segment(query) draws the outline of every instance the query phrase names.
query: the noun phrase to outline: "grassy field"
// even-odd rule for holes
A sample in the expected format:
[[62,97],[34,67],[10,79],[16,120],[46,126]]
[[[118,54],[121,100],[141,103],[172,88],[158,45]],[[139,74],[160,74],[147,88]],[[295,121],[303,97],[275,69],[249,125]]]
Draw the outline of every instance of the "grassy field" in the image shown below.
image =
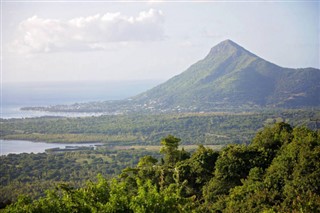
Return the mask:
[[[131,146],[115,146],[109,147],[110,149],[117,150],[131,150],[129,149],[138,150],[158,151],[160,151],[161,146],[156,145],[150,146],[152,145],[133,145]],[[191,151],[195,150],[200,146],[195,144],[196,145],[182,145],[178,148],[182,149],[182,148],[186,150],[187,151]],[[215,150],[219,150],[225,145],[204,145],[204,147],[209,148]]]

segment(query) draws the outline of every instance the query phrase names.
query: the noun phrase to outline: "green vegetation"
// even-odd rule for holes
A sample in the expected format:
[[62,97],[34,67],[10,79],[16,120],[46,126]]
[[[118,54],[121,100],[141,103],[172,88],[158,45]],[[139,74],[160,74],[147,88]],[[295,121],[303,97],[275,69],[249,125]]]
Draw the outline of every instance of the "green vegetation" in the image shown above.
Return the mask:
[[281,122],[259,131],[249,145],[228,145],[219,152],[204,147],[200,145],[195,152],[189,153],[182,149],[178,149],[180,139],[170,135],[162,139],[161,146],[162,159],[159,159],[155,156],[143,156],[136,166],[131,166],[123,170],[118,177],[111,179],[99,175],[96,182],[89,181],[84,187],[76,188],[66,184],[60,184],[54,189],[47,191],[46,195],[36,200],[23,196],[16,202],[4,209],[3,212],[320,212],[320,131],[313,131],[305,127],[293,127],[286,123]]
[[182,145],[207,144],[212,144],[249,143],[254,136],[255,132],[267,125],[277,122],[285,121],[294,126],[305,125],[311,128],[316,128],[315,118],[320,118],[320,109],[308,110],[279,110],[231,113],[223,112],[201,113],[157,114],[117,115],[95,117],[77,118],[36,118],[20,119],[0,120],[1,125],[0,132],[0,138],[5,139],[20,139],[36,141],[57,142],[101,142],[116,145],[158,145],[158,139],[170,134],[183,139]]

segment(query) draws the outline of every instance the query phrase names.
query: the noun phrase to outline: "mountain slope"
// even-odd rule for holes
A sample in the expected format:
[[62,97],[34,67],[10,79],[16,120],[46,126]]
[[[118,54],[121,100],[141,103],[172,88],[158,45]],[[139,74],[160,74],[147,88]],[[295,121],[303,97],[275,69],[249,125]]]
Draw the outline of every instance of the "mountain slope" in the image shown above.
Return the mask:
[[283,68],[262,59],[230,40],[226,40],[211,49],[208,55],[203,59],[194,64],[184,72],[176,76],[164,83],[148,91],[133,98],[133,102],[148,104],[152,107],[159,107],[163,109],[170,108],[180,108],[184,110],[209,110],[215,108],[225,107],[232,108],[244,106],[250,107],[255,106],[299,107],[310,106],[320,106],[320,70],[312,68],[300,69],[295,69]]

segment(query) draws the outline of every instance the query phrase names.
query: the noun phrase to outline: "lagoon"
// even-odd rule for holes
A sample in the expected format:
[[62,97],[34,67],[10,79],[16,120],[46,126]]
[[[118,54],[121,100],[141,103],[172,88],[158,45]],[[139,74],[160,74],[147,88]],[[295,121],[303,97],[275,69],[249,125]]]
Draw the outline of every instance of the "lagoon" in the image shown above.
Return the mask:
[[0,155],[16,154],[27,153],[41,153],[45,152],[46,149],[55,148],[64,148],[67,146],[79,146],[86,147],[98,145],[101,145],[101,143],[56,143],[36,142],[20,140],[0,140]]

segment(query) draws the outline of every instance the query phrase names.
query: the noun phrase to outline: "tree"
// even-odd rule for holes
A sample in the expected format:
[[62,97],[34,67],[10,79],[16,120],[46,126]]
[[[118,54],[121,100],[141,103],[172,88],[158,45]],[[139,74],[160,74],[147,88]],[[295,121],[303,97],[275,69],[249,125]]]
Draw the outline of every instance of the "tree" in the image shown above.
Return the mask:
[[140,158],[139,162],[137,166],[138,168],[147,167],[151,167],[157,163],[158,161],[158,160],[151,156],[147,155],[148,156],[145,156],[141,158]]
[[186,190],[186,195],[197,195],[199,198],[201,195],[201,191],[204,184],[210,180],[213,176],[216,161],[220,153],[214,151],[211,149],[206,148],[201,144],[196,151],[192,155],[189,159],[176,163],[176,172],[175,174],[179,180],[180,183],[187,181]]
[[175,165],[175,163],[179,161],[179,153],[180,153],[178,149],[179,143],[182,140],[171,135],[168,135],[168,136],[162,139],[161,142],[162,148],[161,146],[160,153],[161,153],[165,155],[164,158],[164,162],[166,165],[171,166]]

